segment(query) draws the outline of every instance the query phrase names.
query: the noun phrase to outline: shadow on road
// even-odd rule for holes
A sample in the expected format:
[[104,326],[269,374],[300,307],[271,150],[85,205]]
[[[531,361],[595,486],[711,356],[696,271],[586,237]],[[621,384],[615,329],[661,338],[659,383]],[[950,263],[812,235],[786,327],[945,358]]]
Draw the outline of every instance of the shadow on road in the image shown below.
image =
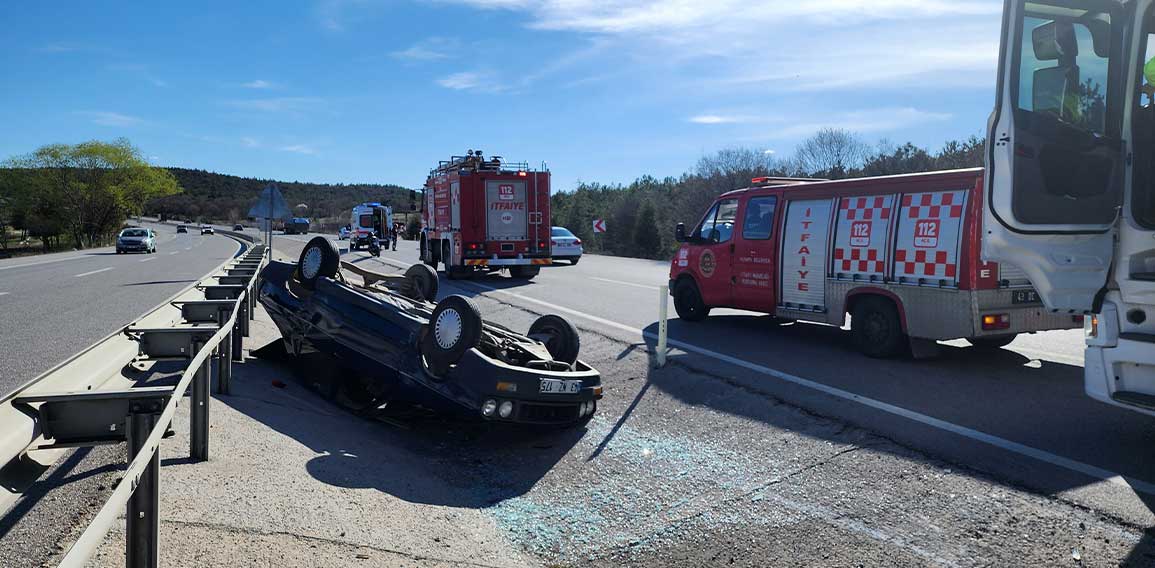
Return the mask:
[[197,282],[194,280],[189,280],[163,280],[123,284],[122,287],[144,286],[151,285],[176,284]]

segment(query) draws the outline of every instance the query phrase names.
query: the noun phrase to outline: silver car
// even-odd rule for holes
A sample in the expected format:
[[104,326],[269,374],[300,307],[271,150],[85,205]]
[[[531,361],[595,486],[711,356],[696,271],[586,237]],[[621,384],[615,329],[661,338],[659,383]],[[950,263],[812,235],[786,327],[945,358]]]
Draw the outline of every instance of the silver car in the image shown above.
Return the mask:
[[551,244],[552,258],[555,260],[567,260],[572,264],[576,265],[583,253],[582,241],[566,228],[562,227],[552,227],[551,232]]
[[116,243],[116,250],[117,254],[121,254],[129,252],[156,253],[155,233],[151,229],[141,228],[126,228],[119,233]]

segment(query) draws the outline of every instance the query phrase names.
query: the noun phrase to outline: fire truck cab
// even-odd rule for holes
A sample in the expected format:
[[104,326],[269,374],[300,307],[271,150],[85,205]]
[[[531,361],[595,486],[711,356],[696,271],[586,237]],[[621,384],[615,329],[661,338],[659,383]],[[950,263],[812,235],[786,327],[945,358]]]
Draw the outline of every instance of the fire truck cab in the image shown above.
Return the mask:
[[541,266],[551,264],[550,235],[550,172],[543,167],[541,171],[531,169],[528,164],[507,162],[497,155],[486,159],[480,151],[471,150],[464,156],[454,156],[431,170],[425,186],[425,203],[422,209],[422,230],[420,238],[421,260],[436,269],[441,264],[450,278],[464,277],[477,272],[489,272],[505,269],[515,278],[530,279],[538,274]]
[[836,181],[757,178],[753,187],[722,194],[690,233],[679,224],[676,238],[682,243],[671,264],[670,289],[678,315],[688,321],[702,320],[714,307],[729,307],[770,314],[783,318],[842,326],[850,313],[854,346],[871,357],[897,356],[913,345],[926,353],[934,340],[965,338],[976,347],[1002,347],[1022,333],[1082,326],[1081,317],[1047,311],[1022,271],[1008,264],[985,263],[979,258],[983,169],[954,171]]

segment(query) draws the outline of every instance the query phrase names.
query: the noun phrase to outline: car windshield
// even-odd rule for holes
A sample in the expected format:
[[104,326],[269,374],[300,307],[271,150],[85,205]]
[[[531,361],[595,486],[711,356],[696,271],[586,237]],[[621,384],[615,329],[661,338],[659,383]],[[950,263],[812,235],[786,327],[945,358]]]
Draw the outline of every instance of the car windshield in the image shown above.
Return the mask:
[[120,236],[125,237],[144,237],[148,234],[146,230],[142,229],[129,229],[122,231]]
[[574,234],[567,229],[560,227],[554,227],[551,231],[551,237],[574,237]]

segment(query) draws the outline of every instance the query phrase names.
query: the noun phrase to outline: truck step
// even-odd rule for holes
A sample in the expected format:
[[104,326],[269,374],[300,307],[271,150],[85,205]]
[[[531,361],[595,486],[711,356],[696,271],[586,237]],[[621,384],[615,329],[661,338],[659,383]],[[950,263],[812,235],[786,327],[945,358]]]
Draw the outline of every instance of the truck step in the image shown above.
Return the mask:
[[1117,391],[1111,395],[1113,400],[1127,405],[1140,407],[1151,410],[1155,410],[1155,395],[1137,392],[1127,391]]

